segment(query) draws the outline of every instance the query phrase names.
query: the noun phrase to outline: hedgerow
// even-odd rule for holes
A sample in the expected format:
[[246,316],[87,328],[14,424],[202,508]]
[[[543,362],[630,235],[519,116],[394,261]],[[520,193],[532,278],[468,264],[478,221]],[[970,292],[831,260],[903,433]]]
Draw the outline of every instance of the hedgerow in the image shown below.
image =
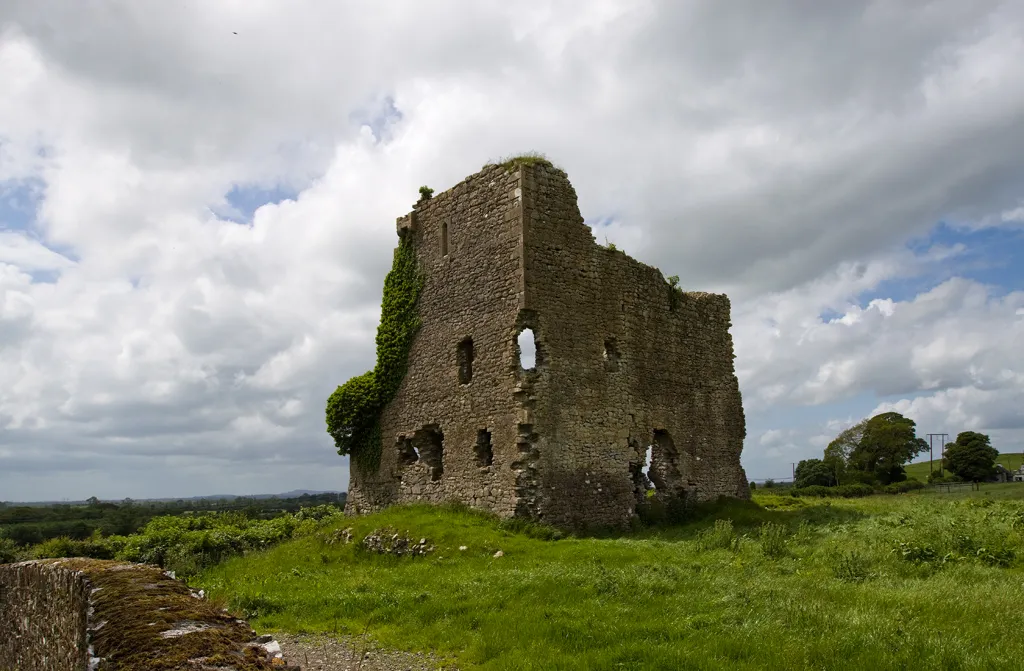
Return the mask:
[[190,516],[163,516],[153,518],[139,534],[102,537],[98,532],[90,539],[76,540],[65,537],[50,539],[22,551],[23,558],[85,557],[155,564],[174,571],[184,577],[195,575],[204,568],[218,563],[230,557],[268,548],[283,541],[307,535],[344,517],[342,510],[335,506],[321,505],[302,508],[298,513],[282,515],[269,520],[251,520],[240,512],[212,513]]
[[393,265],[385,280],[382,304],[381,322],[376,335],[377,362],[374,369],[349,380],[335,390],[328,399],[326,409],[327,432],[333,437],[339,455],[350,455],[353,462],[368,470],[375,470],[379,467],[381,454],[380,415],[383,409],[394,397],[406,373],[409,351],[420,323],[416,310],[416,304],[423,280],[418,269],[414,246],[409,238],[403,236],[394,252]]

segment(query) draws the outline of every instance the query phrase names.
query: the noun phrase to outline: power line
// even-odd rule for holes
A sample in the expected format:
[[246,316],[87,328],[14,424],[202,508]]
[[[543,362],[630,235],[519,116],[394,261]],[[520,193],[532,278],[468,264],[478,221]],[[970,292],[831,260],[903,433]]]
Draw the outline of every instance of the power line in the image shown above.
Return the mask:
[[[927,435],[929,439],[930,461],[930,474],[933,470],[934,457],[933,446],[933,437],[941,437],[940,447],[943,460],[944,458],[944,453],[945,439],[948,438],[949,434],[943,433],[929,433]],[[943,476],[943,464],[940,460],[940,476]]]

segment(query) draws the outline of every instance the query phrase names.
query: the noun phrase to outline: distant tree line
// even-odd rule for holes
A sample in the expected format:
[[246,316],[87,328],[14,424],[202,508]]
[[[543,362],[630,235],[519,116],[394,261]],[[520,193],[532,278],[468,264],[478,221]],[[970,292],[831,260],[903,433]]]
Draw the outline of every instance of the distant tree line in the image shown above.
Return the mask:
[[5,537],[22,546],[38,544],[47,540],[62,537],[82,541],[98,533],[102,536],[120,536],[136,533],[155,517],[171,515],[186,515],[195,513],[238,511],[251,520],[270,519],[282,514],[297,512],[300,508],[321,505],[344,505],[345,494],[306,494],[292,498],[272,498],[238,497],[223,499],[182,499],[171,501],[137,501],[127,498],[119,502],[100,501],[97,497],[90,497],[84,504],[16,505],[0,502],[0,538]]
[[[861,421],[840,433],[824,450],[823,458],[802,460],[796,467],[794,484],[797,488],[814,487],[836,487],[850,485],[890,486],[907,480],[905,465],[929,448],[928,443],[915,435],[915,421],[895,412],[886,412]],[[994,475],[998,451],[990,445],[989,435],[969,431],[959,433],[955,441],[946,445],[942,468],[950,473],[949,479],[971,481],[985,481]],[[936,470],[930,477],[931,482],[941,477]]]

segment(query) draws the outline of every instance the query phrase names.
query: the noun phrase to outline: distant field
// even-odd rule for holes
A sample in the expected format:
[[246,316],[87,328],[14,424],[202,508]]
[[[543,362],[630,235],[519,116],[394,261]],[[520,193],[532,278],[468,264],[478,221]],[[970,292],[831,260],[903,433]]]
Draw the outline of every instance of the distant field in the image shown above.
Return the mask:
[[[905,467],[908,478],[915,478],[922,481],[927,481],[930,470],[929,469],[930,461],[926,461],[910,464]],[[1024,462],[1024,453],[1001,453],[997,461],[1009,470],[1014,471],[1018,469]],[[940,459],[936,458],[934,462],[934,469],[938,470],[940,466]]]
[[[435,652],[463,669],[525,670],[684,669],[1011,669],[1024,667],[1024,551],[1024,484],[985,485],[975,492],[879,495],[858,499],[802,499],[756,491],[754,501],[709,505],[689,524],[604,537],[546,539],[539,527],[517,531],[487,516],[458,508],[398,507],[370,516],[347,519],[306,537],[212,567],[193,580],[263,631],[364,633],[384,647]],[[383,525],[429,540],[438,550],[424,558],[381,557],[361,549],[358,540]],[[336,531],[351,526],[355,542],[348,545]]]

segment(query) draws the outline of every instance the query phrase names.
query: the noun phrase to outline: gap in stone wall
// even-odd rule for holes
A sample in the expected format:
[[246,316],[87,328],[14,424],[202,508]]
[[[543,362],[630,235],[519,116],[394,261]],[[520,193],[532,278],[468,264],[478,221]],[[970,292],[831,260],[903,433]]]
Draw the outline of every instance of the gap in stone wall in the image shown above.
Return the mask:
[[529,328],[524,328],[517,334],[517,342],[520,368],[527,371],[536,369],[537,359],[537,349],[535,335],[533,329]]
[[650,457],[649,477],[655,488],[664,492],[679,491],[683,490],[685,483],[679,467],[679,453],[670,434],[667,430],[655,429],[653,433],[653,442],[649,450]]
[[435,481],[439,480],[443,473],[443,455],[444,449],[443,442],[444,438],[443,433],[437,425],[428,425],[415,432],[413,439],[413,444],[418,453],[420,460],[429,468],[431,479]]
[[493,461],[493,448],[491,440],[491,434],[489,430],[485,429],[478,430],[476,445],[474,449],[476,456],[476,462],[478,466],[483,467],[492,465]]
[[604,344],[604,357],[605,367],[608,372],[615,372],[619,370],[620,353],[618,349],[616,340],[613,338],[607,338]]
[[404,436],[400,436],[396,447],[398,455],[398,464],[403,467],[414,464],[419,461],[419,455],[418,451],[414,445],[412,440]]

